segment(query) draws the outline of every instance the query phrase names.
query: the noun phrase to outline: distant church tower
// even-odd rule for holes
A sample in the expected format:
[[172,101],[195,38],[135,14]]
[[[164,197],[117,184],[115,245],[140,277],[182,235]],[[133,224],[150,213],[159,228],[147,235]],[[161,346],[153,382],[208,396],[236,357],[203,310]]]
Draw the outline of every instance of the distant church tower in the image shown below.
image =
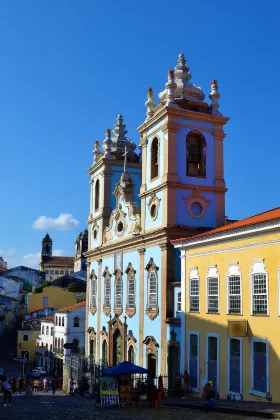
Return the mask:
[[86,253],[88,249],[88,231],[86,228],[84,231],[79,234],[76,240],[75,245],[76,245],[75,250],[74,272],[86,271],[86,259],[84,255],[85,251]]
[[43,238],[42,242],[42,246],[41,257],[45,256],[46,257],[51,257],[52,255],[52,246],[53,242],[48,233],[47,233],[45,237]]

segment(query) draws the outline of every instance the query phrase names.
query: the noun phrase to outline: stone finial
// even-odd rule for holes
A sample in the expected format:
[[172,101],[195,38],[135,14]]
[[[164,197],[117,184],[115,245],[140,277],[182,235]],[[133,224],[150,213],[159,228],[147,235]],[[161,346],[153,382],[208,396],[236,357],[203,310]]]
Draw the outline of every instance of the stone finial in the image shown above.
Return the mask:
[[154,100],[153,89],[150,87],[148,90],[148,98],[146,102],[145,101],[145,105],[147,108],[147,113],[146,111],[147,119],[148,119],[152,117],[154,113],[154,109],[156,106],[156,104]]
[[191,73],[189,72],[190,68],[186,65],[186,61],[185,56],[184,54],[180,54],[178,55],[177,64],[174,70],[178,73],[182,73],[182,75],[181,79],[184,81],[189,81],[192,77]]
[[121,138],[119,137],[124,137],[127,133],[126,126],[124,123],[124,119],[122,115],[120,113],[117,117],[116,124],[114,125],[114,129],[113,131],[116,137]]
[[98,161],[102,153],[100,149],[100,143],[97,139],[94,143],[94,148],[92,152],[93,156],[94,156],[93,161],[93,166]]
[[175,99],[175,93],[177,85],[176,85],[175,81],[175,77],[174,70],[169,70],[168,73],[168,81],[165,86],[167,93],[166,107],[167,106],[176,106]]
[[212,114],[215,115],[221,116],[222,115],[220,111],[219,110],[219,102],[220,94],[218,90],[218,81],[216,80],[212,80],[211,85],[211,91],[209,97],[210,98],[212,102],[211,104]]
[[123,117],[120,113],[117,117],[112,133],[112,139],[111,152],[113,153],[118,152],[122,154],[125,152],[125,145],[127,149],[127,151],[134,152],[137,146],[126,136],[127,132]]
[[107,129],[105,134],[106,136],[103,142],[104,156],[105,158],[109,159],[113,159],[113,155],[111,153],[111,147],[112,143],[111,136],[111,129]]

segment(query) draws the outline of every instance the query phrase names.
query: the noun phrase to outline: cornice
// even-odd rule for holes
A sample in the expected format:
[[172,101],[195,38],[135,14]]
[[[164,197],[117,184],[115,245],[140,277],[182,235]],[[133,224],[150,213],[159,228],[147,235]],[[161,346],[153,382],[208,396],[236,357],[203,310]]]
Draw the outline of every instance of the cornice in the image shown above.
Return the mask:
[[147,191],[143,192],[138,195],[140,198],[149,196],[153,193],[155,193],[163,190],[167,188],[173,188],[193,191],[196,187],[199,191],[212,192],[213,192],[217,194],[223,194],[228,191],[227,188],[216,188],[205,186],[200,186],[194,187],[196,186],[189,184],[182,184],[171,182],[165,182]]
[[[280,230],[280,220],[277,220],[256,225],[252,226],[252,225],[237,229],[233,229],[229,231],[219,232],[211,234],[210,232],[206,237],[199,237],[191,239],[186,239],[179,242],[174,242],[173,245],[176,248],[182,248],[187,247],[188,249],[197,247],[204,246],[214,243],[224,241],[228,241],[236,239],[241,239],[251,236],[268,233],[272,230]],[[254,245],[258,247],[258,242]],[[223,250],[217,250],[217,252],[221,252]],[[249,245],[252,246],[252,244]]]
[[[97,170],[104,166],[104,171],[107,172],[108,170],[108,176],[109,174],[111,165],[112,166],[118,166],[123,167],[124,163],[123,164],[123,160],[113,159],[108,159],[102,158],[95,164],[90,168],[88,169],[87,173],[90,175],[94,174]],[[132,168],[130,169],[141,168],[141,163],[137,162],[135,162],[127,161],[127,169]],[[107,175],[105,172],[105,176]],[[102,175],[101,172],[100,175]]]

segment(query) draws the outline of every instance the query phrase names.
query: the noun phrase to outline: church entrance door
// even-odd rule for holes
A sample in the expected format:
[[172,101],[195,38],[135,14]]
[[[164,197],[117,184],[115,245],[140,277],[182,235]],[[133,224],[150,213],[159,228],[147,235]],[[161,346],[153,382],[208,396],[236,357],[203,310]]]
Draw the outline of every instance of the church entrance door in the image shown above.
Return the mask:
[[117,365],[117,364],[122,362],[122,337],[120,331],[117,329],[114,334],[113,337],[113,365]]

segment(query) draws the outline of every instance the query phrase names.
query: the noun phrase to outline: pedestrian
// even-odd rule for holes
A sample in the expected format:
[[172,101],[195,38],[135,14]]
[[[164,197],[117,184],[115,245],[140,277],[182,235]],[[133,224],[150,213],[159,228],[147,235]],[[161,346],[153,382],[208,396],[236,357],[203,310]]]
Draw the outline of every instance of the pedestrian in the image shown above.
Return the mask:
[[52,391],[52,395],[55,395],[56,389],[56,379],[53,379],[51,383]]
[[34,388],[34,393],[37,393],[39,388],[39,383],[38,379],[35,379],[33,384]]
[[72,378],[69,383],[69,395],[74,395],[73,390],[74,392],[74,383]]
[[21,393],[23,389],[24,382],[22,377],[20,375],[17,380],[17,386],[19,394],[21,394]]
[[189,387],[189,375],[187,370],[185,370],[184,373],[183,377],[184,385],[184,395],[183,399],[186,399],[188,397]]
[[12,376],[10,383],[11,383],[12,393],[15,393],[16,391],[16,380],[14,376]]
[[45,377],[45,379],[43,381],[43,386],[44,392],[47,392],[48,394],[48,385],[49,385],[47,377]]
[[12,389],[11,385],[7,379],[8,378],[4,377],[2,382],[2,386],[4,393],[4,407],[7,407],[7,399],[8,401],[9,406],[11,405],[11,401]]

